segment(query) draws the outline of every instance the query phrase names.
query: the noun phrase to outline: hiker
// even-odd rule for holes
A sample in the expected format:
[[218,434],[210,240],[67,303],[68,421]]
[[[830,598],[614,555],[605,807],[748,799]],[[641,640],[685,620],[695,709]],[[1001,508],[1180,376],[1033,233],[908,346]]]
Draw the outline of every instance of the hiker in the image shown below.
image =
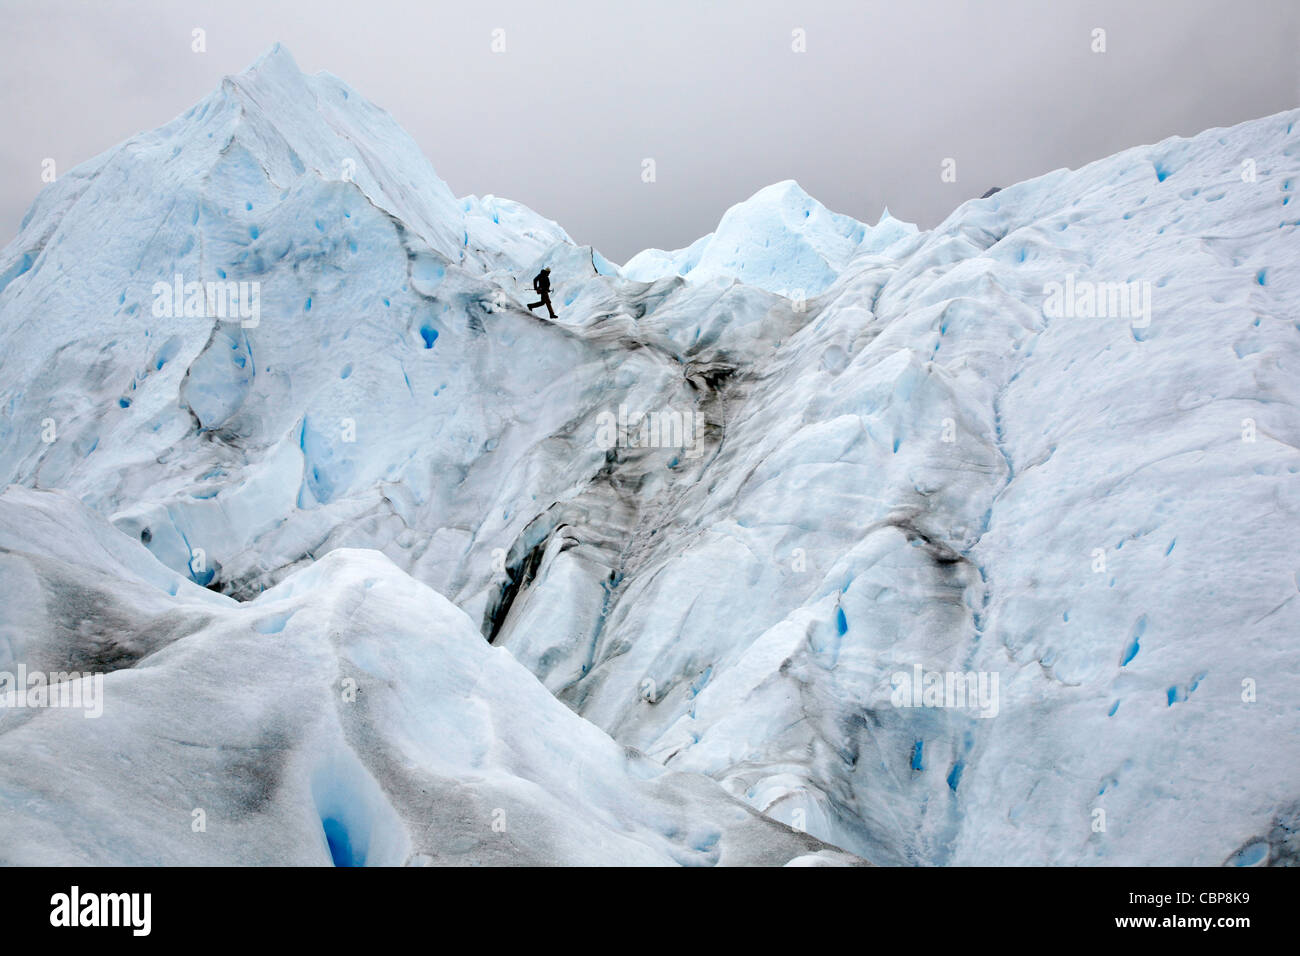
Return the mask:
[[538,306],[545,305],[552,319],[556,318],[550,299],[550,281],[549,277],[550,271],[549,267],[544,267],[533,281],[533,289],[541,296],[540,301],[528,305],[530,311]]

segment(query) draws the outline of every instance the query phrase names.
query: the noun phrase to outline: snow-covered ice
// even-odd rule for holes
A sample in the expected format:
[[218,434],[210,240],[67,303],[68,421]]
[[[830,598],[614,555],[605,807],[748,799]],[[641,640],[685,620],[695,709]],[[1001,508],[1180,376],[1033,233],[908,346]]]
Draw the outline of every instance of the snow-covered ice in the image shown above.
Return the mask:
[[[523,205],[494,197],[457,199],[394,121],[333,76],[304,76],[279,46],[183,116],[68,173],[41,194],[0,264],[0,569],[5,669],[106,671],[101,719],[64,710],[0,709],[0,845],[8,862],[411,862],[772,863],[1071,864],[1247,864],[1292,860],[1299,805],[1300,418],[1299,110],[1123,152],[1075,171],[1061,170],[964,204],[928,232],[883,215],[874,227],[831,212],[787,181],[730,208],[714,232],[680,251],[645,250],[620,268]],[[983,707],[899,706],[914,674],[981,677],[997,694]],[[256,310],[185,309],[175,278],[256,290]],[[528,313],[532,275],[551,267],[556,321]],[[657,441],[638,442],[638,417],[653,413]]]
[[557,702],[506,650],[487,645],[468,616],[373,550],[338,549],[243,605],[178,579],[160,581],[155,559],[68,495],[11,487],[0,498],[0,578],[7,594],[6,623],[27,622],[27,645],[14,648],[31,669],[104,672],[102,715],[91,719],[76,708],[0,708],[0,748],[6,769],[0,835],[6,862],[22,864],[503,864],[670,865],[848,863],[854,858],[757,814],[703,775],[674,772],[619,744]]

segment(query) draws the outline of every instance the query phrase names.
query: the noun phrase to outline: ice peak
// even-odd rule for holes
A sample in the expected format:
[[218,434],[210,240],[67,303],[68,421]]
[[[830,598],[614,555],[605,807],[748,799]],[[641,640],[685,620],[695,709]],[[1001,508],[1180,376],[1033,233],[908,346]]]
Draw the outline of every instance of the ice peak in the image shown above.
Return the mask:
[[761,201],[769,201],[775,199],[784,199],[789,198],[815,200],[800,185],[795,179],[785,179],[761,188],[752,195],[746,202]]
[[719,276],[730,277],[774,292],[796,288],[813,295],[828,287],[854,256],[864,251],[878,252],[910,230],[892,219],[884,233],[849,216],[832,212],[792,179],[785,179],[764,187],[725,211],[715,232],[688,247],[671,253],[650,249],[632,258],[622,269],[625,276],[646,282],[670,273],[705,280]]
[[[289,50],[277,42],[241,72],[225,75],[222,82],[222,89],[244,93],[260,103],[273,94],[277,105],[281,110],[296,97],[300,97],[308,91],[309,77],[301,71]],[[311,106],[310,98],[302,100],[302,105]]]
[[274,71],[286,71],[296,74],[302,73],[296,61],[286,46],[277,41],[262,54],[244,71],[242,75]]
[[787,179],[766,186],[758,190],[745,200],[730,207],[724,215],[723,222],[730,216],[738,215],[748,210],[777,210],[795,214],[803,218],[809,218],[816,211],[828,211],[817,199],[804,190],[795,179]]

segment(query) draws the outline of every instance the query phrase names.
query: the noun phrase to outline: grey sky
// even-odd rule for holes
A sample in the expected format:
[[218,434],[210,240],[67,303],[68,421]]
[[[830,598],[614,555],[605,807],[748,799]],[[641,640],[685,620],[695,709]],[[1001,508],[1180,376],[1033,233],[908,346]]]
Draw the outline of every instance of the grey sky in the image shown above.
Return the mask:
[[[1300,106],[1300,5],[1292,0],[986,0],[803,0],[702,0],[506,2],[391,2],[368,0],[177,2],[173,0],[2,0],[0,9],[0,243],[8,243],[41,186],[41,160],[53,157],[61,173],[141,130],[157,127],[180,113],[279,39],[308,73],[326,68],[397,117],[457,195],[492,193],[524,202],[619,263],[644,246],[680,247],[712,229],[725,209],[768,183],[791,177],[833,210],[874,222],[885,204],[898,217],[932,227],[965,198],[1063,166],[1075,167],[1123,148]],[[948,156],[957,160],[957,183],[940,182],[940,163]],[[206,29],[207,53],[190,51],[194,27]],[[1094,27],[1107,30],[1105,54],[1089,49]],[[657,182],[641,182],[642,159],[656,160]],[[492,29],[505,29],[506,53],[491,52]],[[807,53],[791,51],[793,29],[806,30]]]

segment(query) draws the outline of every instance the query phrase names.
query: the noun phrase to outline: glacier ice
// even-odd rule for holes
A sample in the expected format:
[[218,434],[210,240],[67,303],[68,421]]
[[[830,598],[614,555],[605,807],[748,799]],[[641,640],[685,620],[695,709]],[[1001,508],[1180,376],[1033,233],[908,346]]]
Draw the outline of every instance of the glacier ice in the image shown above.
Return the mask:
[[892,218],[886,209],[875,228],[829,211],[791,179],[766,187],[725,212],[716,231],[673,253],[650,248],[637,254],[622,267],[622,275],[632,280],[651,281],[673,275],[690,276],[696,280],[720,277],[731,278],[790,297],[817,295],[825,291],[856,257],[863,255],[901,255],[918,232],[914,226]]
[[[676,253],[649,249],[619,267],[525,206],[491,196],[457,199],[394,121],[331,75],[304,76],[279,46],[183,116],[68,173],[42,193],[0,261],[0,561],[8,667],[106,669],[104,717],[0,708],[6,860],[13,862],[437,862],[1049,864],[1254,863],[1289,859],[1300,791],[1295,696],[1300,600],[1297,392],[1299,110],[1136,149],[970,200],[930,231],[883,216],[875,227],[830,212],[789,181],[728,209],[716,231]],[[257,283],[260,316],[155,314],[156,286],[183,281]],[[996,676],[996,709],[899,705],[900,674]],[[701,445],[636,439],[649,414],[700,422]],[[533,274],[551,267],[556,321],[527,314]],[[1097,308],[1130,282],[1150,298],[1149,316]],[[1047,288],[1089,291],[1092,314],[1044,308]],[[602,421],[633,418],[614,445],[596,440]],[[190,830],[196,808],[207,808],[207,833]]]
[[0,745],[6,769],[0,839],[8,864],[177,865],[623,864],[670,865],[850,863],[854,858],[759,815],[704,776],[670,770],[619,744],[555,700],[506,650],[488,645],[465,614],[374,550],[338,549],[242,605],[189,582],[160,580],[158,562],[69,495],[11,487],[0,498],[0,577],[7,595],[6,624],[30,643],[14,648],[34,667],[94,668],[105,674],[103,715],[91,720],[75,709],[0,708]]

